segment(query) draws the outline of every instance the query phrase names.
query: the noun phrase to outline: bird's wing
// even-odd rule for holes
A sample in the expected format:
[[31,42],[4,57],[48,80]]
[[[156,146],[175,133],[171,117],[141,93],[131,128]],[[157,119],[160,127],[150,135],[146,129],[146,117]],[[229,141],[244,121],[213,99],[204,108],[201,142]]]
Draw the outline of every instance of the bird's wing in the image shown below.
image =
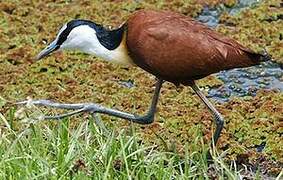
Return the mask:
[[193,27],[198,28],[207,36],[217,41],[230,46],[234,48],[236,49],[234,50],[241,50],[247,53],[252,54],[258,54],[256,53],[250,49],[246,47],[245,47],[239,43],[235,40],[231,38],[229,38],[213,30],[209,27],[197,21],[193,20],[191,22],[193,25]]

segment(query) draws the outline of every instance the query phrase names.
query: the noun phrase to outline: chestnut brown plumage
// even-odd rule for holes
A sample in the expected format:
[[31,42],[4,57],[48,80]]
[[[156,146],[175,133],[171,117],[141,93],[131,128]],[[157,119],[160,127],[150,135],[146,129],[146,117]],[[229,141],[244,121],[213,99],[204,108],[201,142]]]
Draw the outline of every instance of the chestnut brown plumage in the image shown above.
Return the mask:
[[160,11],[142,10],[133,14],[127,21],[127,45],[129,54],[137,65],[154,75],[163,79],[177,84],[181,83],[186,84],[192,80],[199,79],[216,72],[233,68],[250,66],[259,64],[263,56],[254,52],[238,43],[234,40],[223,36],[204,25],[186,16],[177,13],[165,11]]
[[216,129],[213,136],[214,143],[216,144],[222,130],[224,121],[221,115],[201,92],[194,80],[199,79],[216,72],[233,68],[252,66],[269,59],[268,54],[258,54],[241,45],[234,40],[225,37],[212,30],[204,25],[185,16],[177,13],[165,11],[141,10],[131,15],[127,21],[117,29],[111,30],[104,28],[100,25],[90,21],[84,20],[73,20],[64,25],[60,30],[56,38],[52,43],[39,53],[37,59],[41,59],[57,49],[78,49],[86,53],[92,54],[103,59],[113,62],[125,64],[134,64],[157,77],[156,87],[149,111],[143,116],[139,116],[108,108],[95,104],[65,104],[53,103],[49,101],[33,101],[34,104],[56,107],[75,111],[62,115],[45,117],[46,119],[53,118],[60,118],[83,112],[98,113],[102,113],[126,119],[141,124],[148,124],[153,122],[160,91],[163,82],[168,81],[178,85],[179,84],[189,85],[196,93],[214,115],[216,124]]

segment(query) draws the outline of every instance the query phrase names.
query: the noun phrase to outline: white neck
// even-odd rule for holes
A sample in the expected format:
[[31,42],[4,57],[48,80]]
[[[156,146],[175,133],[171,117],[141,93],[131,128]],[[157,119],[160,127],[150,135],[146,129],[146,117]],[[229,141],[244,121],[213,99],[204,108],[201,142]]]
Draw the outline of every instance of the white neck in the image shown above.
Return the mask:
[[121,43],[117,48],[113,50],[109,50],[102,45],[101,44],[98,39],[96,35],[96,31],[88,26],[87,25],[83,25],[75,28],[71,31],[67,39],[61,46],[62,49],[76,49],[86,53],[91,54],[104,60],[115,63],[122,64],[133,64],[133,60],[129,57],[127,49],[125,36],[125,34]]

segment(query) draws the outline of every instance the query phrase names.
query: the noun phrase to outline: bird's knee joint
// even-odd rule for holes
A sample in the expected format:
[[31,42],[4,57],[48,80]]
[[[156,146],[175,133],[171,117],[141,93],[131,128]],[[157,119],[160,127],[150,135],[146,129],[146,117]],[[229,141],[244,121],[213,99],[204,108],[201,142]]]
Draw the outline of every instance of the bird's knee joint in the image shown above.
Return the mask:
[[150,115],[146,115],[139,118],[140,123],[143,124],[149,124],[153,123],[154,119],[154,115],[148,114]]
[[216,121],[216,124],[220,126],[223,126],[224,124],[224,118],[221,116],[217,116],[215,117]]
[[154,115],[148,115],[146,118],[146,124],[150,124],[154,122]]

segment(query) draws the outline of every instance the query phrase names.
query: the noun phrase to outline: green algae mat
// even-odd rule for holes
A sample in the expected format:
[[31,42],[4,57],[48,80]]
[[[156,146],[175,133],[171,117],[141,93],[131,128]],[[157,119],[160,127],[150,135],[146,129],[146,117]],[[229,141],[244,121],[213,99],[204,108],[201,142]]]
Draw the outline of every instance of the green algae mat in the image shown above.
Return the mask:
[[[207,1],[196,0],[186,1],[181,0],[163,1],[85,1],[21,1],[13,0],[0,3],[0,112],[2,117],[10,117],[17,109],[11,102],[21,101],[29,97],[36,99],[50,99],[62,102],[95,102],[110,107],[138,114],[144,113],[147,109],[153,93],[155,78],[137,67],[122,67],[107,63],[93,57],[76,52],[59,52],[39,62],[34,62],[34,56],[49,42],[54,38],[59,28],[66,22],[75,18],[90,19],[99,23],[115,27],[127,19],[130,14],[136,10],[144,8],[153,9],[173,10],[195,18],[201,13],[203,6],[214,7],[218,5],[232,7],[238,2],[232,0],[220,1],[213,0]],[[234,98],[224,103],[216,103],[217,108],[225,118],[225,126],[217,147],[218,153],[223,154],[227,162],[234,161],[254,168],[261,167],[265,174],[278,175],[283,167],[283,93],[276,90],[260,90],[255,97],[248,97]],[[161,91],[161,95],[154,124],[146,126],[135,125],[119,119],[107,116],[100,116],[107,129],[131,131],[132,125],[144,144],[154,144],[159,151],[175,152],[181,155],[185,153],[185,144],[187,144],[189,153],[191,146],[200,147],[204,144],[209,145],[213,130],[213,119],[210,113],[189,87],[177,87],[166,82]],[[283,5],[281,0],[265,0],[250,8],[245,9],[235,16],[223,13],[220,18],[220,23],[217,27],[217,31],[234,38],[243,44],[256,51],[266,48],[277,63],[283,63],[283,28],[282,11]],[[197,82],[204,89],[220,86],[223,82],[212,75]],[[70,128],[74,127],[88,119],[84,116],[71,117]],[[14,117],[13,126],[14,131],[21,131],[23,125]],[[7,128],[7,124],[1,122],[1,132]],[[125,82],[130,82],[134,85],[130,88],[125,86]],[[199,133],[201,140],[196,143],[195,138]],[[55,113],[46,108],[45,113]],[[55,127],[56,122],[50,124],[50,127]],[[44,122],[39,123],[44,127]]]

